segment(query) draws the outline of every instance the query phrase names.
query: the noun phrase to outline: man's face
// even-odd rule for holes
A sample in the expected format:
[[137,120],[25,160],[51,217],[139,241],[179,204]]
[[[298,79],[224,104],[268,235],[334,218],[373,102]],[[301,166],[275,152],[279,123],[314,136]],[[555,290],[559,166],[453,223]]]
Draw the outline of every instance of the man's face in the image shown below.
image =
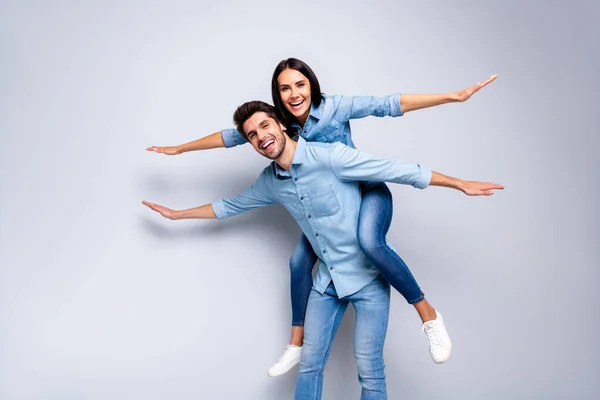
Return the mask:
[[258,153],[272,160],[277,159],[282,153],[285,147],[286,141],[285,129],[283,125],[277,122],[272,118],[263,112],[255,112],[243,125],[243,129],[249,141]]

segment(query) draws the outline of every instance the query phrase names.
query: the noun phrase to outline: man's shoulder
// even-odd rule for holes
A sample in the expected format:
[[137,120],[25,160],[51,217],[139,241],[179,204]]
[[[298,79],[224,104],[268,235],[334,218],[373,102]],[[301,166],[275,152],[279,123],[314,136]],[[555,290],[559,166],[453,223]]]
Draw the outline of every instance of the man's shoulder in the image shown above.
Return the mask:
[[347,147],[343,143],[337,142],[332,143],[314,142],[306,142],[305,153],[310,157],[317,159],[330,159],[332,155],[339,152],[342,147]]
[[306,148],[309,149],[317,151],[330,151],[341,146],[343,146],[347,147],[346,145],[340,142],[325,143],[323,142],[307,142],[306,144]]
[[257,180],[262,180],[267,179],[274,176],[275,172],[276,172],[275,165],[275,161],[271,161],[261,172],[258,177]]

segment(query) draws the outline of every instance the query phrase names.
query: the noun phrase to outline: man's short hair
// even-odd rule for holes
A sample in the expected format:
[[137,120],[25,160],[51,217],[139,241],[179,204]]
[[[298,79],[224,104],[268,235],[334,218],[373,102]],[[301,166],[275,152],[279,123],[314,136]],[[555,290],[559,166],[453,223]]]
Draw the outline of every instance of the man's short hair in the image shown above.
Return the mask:
[[260,101],[251,101],[243,104],[238,107],[234,113],[233,117],[234,123],[239,133],[247,140],[248,140],[246,132],[244,132],[243,127],[244,123],[253,115],[258,112],[264,112],[268,116],[273,119],[278,123],[282,122],[281,121],[274,107],[264,102]]

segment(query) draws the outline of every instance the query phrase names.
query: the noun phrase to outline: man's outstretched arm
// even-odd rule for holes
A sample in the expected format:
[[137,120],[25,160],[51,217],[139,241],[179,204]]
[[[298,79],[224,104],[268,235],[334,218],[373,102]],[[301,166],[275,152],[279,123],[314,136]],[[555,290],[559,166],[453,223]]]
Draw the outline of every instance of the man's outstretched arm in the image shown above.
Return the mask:
[[464,193],[470,196],[486,196],[493,195],[495,190],[501,190],[505,188],[502,185],[490,182],[466,181],[456,178],[448,176],[433,171],[429,185],[432,186],[439,186],[451,188],[462,191]]
[[159,213],[164,217],[172,220],[189,219],[216,219],[217,217],[215,213],[211,204],[207,204],[197,207],[184,210],[173,210],[158,204],[153,203],[146,201],[142,201],[142,203],[151,209]]
[[185,219],[225,219],[256,208],[272,205],[277,202],[268,195],[269,192],[266,187],[263,173],[253,185],[241,193],[233,197],[220,199],[211,203],[197,207],[184,210],[173,210],[163,206],[146,201],[141,202],[146,206],[162,215],[163,217],[174,220]]
[[370,181],[387,182],[410,185],[416,188],[424,189],[431,185],[452,188],[471,196],[489,196],[496,190],[504,189],[502,185],[489,182],[466,181],[431,171],[427,166],[396,160],[390,160],[373,156],[342,144],[335,143],[332,148],[330,163],[339,180],[344,181]]

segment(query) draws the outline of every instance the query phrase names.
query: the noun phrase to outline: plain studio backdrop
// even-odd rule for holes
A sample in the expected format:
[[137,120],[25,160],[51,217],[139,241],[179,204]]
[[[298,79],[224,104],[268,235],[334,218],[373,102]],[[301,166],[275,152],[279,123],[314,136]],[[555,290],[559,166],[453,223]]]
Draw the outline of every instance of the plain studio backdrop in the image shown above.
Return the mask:
[[[431,362],[416,312],[394,291],[385,354],[390,399],[590,399],[599,396],[599,216],[599,12],[593,1],[444,1],[422,2],[396,1],[219,1],[5,1],[0,2],[0,399],[6,400],[205,399],[279,400],[292,398],[297,370],[275,379],[265,373],[283,350],[290,337],[289,259],[301,231],[281,206],[262,209],[225,221],[168,221],[140,204],[144,199],[175,208],[188,208],[235,194],[248,186],[268,162],[248,146],[168,156],[144,151],[147,146],[180,144],[232,126],[232,111],[245,100],[270,100],[270,77],[277,63],[288,56],[303,59],[315,70],[325,93],[351,95],[448,92],[459,90],[498,72],[499,78],[464,104],[450,104],[393,118],[368,118],[351,122],[356,147],[372,154],[423,163],[440,172],[466,179],[495,181],[507,187],[490,198],[472,198],[444,188],[417,189],[392,184],[395,212],[388,239],[409,265],[432,304],[444,314],[454,345],[452,358],[442,366]],[[355,399],[360,393],[352,346],[353,311],[350,307],[338,332],[325,372],[324,399]]]

